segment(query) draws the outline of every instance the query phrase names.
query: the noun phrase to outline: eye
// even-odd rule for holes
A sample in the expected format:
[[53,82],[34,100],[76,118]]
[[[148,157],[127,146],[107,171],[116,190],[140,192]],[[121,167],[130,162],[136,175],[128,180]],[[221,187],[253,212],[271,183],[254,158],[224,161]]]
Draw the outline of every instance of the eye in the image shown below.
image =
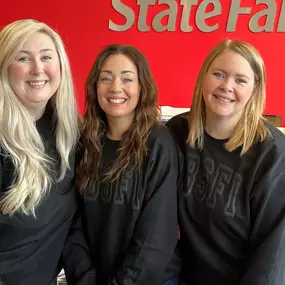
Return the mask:
[[101,76],[100,81],[104,82],[108,82],[111,81],[111,78],[107,77],[102,77]]
[[246,84],[247,82],[245,79],[241,78],[236,78],[236,83],[241,84]]
[[216,78],[220,79],[224,78],[224,74],[220,72],[214,72],[213,74]]
[[50,56],[44,56],[41,58],[45,61],[48,61],[52,59]]
[[24,62],[28,62],[29,60],[30,59],[26,56],[24,57],[19,58],[19,60],[17,61]]
[[134,81],[130,78],[123,78],[122,82],[123,80],[123,83],[125,83],[133,82]]

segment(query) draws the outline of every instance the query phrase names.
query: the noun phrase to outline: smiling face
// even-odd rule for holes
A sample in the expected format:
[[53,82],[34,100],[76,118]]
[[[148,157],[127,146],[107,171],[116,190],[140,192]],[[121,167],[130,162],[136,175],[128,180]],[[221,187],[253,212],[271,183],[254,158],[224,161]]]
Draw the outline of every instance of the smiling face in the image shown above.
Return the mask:
[[245,107],[252,94],[254,87],[254,73],[247,60],[236,52],[230,51],[226,51],[215,58],[209,68],[205,77],[202,90],[203,92],[203,97],[206,108],[206,117],[211,119],[220,118],[218,119],[225,118],[230,122],[237,123],[240,118]]
[[42,113],[49,99],[54,95],[58,88],[60,83],[61,77],[60,64],[57,52],[54,44],[51,38],[47,34],[43,33],[37,32],[26,39],[15,58],[10,66],[8,74],[11,87],[19,99],[27,108],[33,112],[37,112]]
[[126,56],[122,54],[112,55],[107,58],[102,66],[97,84],[97,89],[98,103],[108,118],[122,118],[122,117],[133,120],[135,109],[138,103],[140,92],[140,87],[137,68],[133,62]]

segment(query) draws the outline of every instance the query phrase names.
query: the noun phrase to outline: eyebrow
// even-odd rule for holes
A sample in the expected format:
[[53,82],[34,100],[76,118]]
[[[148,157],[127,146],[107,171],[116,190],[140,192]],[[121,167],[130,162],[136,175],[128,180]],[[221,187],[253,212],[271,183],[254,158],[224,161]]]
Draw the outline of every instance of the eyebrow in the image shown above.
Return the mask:
[[[133,71],[129,70],[125,70],[121,71],[121,75],[122,74],[130,73],[135,74]],[[104,72],[110,74],[112,74],[112,71],[108,70],[101,70],[100,73]]]
[[[41,49],[40,52],[47,52],[48,51],[55,52],[55,50],[51,49],[46,48],[48,49]],[[24,50],[21,50],[18,52],[22,53],[31,54],[32,52]]]
[[[235,74],[235,76],[242,77],[246,78],[250,80],[250,79],[247,75],[243,74]],[[215,70],[220,71],[226,74],[228,73],[224,70],[219,68],[212,68],[212,70]]]

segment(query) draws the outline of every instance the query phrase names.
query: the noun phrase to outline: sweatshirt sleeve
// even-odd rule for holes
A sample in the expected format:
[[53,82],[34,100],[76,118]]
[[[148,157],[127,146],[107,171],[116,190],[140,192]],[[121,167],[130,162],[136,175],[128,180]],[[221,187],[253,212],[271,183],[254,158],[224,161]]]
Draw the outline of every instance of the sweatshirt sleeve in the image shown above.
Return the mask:
[[70,228],[69,233],[67,237],[62,255],[62,260],[68,285],[96,285],[96,278],[95,269],[93,268],[91,260],[89,254],[89,249],[85,237],[83,230],[81,218],[80,207],[80,203],[77,210],[74,216],[72,224]]
[[142,175],[145,176],[145,190],[146,192],[141,212],[137,222],[135,232],[123,263],[112,278],[109,279],[109,285],[142,285],[146,284],[151,285],[158,285],[163,283],[163,275],[174,253],[178,235],[177,212],[177,190],[176,186],[177,174],[177,159],[175,147],[172,139],[166,128],[163,128],[156,138],[153,138],[154,142],[150,144],[150,154],[146,164],[147,166]]
[[278,285],[285,284],[285,160],[284,149],[285,143],[282,148],[276,149],[269,154],[266,159],[267,169],[262,175],[260,179],[256,184],[253,189],[250,201],[252,224],[252,231],[249,248],[251,257],[245,266],[245,273],[239,284],[242,285]]

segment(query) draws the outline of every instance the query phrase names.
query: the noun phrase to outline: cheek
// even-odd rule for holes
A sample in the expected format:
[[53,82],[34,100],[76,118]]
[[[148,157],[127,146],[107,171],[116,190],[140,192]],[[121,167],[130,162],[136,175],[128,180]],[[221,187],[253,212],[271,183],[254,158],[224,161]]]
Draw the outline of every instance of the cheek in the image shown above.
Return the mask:
[[133,92],[131,98],[130,96],[130,101],[132,108],[136,108],[139,103],[140,97],[140,92],[138,92],[137,90]]
[[202,96],[205,102],[206,101],[207,101],[211,92],[211,88],[210,90],[208,83],[207,86],[205,83],[202,87]]
[[106,87],[103,85],[99,83],[97,83],[97,95],[98,101],[100,101],[103,99],[101,98],[105,96],[104,95],[106,92]]
[[16,94],[19,94],[21,91],[24,85],[24,81],[27,80],[28,75],[29,77],[29,72],[26,68],[21,65],[16,64],[12,64],[8,72],[8,79],[11,87]]
[[104,98],[103,94],[104,94],[103,88],[104,89],[102,85],[101,84],[97,84],[97,97],[98,103],[101,109],[104,109],[101,107],[104,107],[104,103],[103,96]]
[[138,102],[138,101],[140,97],[140,92],[136,91],[134,94],[135,101]]
[[60,65],[58,64],[54,65],[50,65],[45,68],[46,75],[47,73],[48,75],[48,76],[59,79],[60,77],[61,79],[61,72]]
[[203,96],[204,97],[208,97],[208,95],[214,91],[218,86],[216,81],[208,77],[205,78],[202,88]]
[[246,105],[247,101],[248,102],[252,95],[253,89],[253,88],[248,87],[246,88],[245,88],[239,92],[240,96],[239,101],[242,102],[243,105]]
[[140,96],[141,91],[140,86],[136,85],[132,86],[131,86],[128,91],[129,95],[130,93],[133,99],[134,97],[134,100],[138,101],[138,100]]
[[28,68],[23,66],[23,65],[16,64],[12,64],[9,70],[9,79],[14,79],[14,80],[23,78],[29,74]]

